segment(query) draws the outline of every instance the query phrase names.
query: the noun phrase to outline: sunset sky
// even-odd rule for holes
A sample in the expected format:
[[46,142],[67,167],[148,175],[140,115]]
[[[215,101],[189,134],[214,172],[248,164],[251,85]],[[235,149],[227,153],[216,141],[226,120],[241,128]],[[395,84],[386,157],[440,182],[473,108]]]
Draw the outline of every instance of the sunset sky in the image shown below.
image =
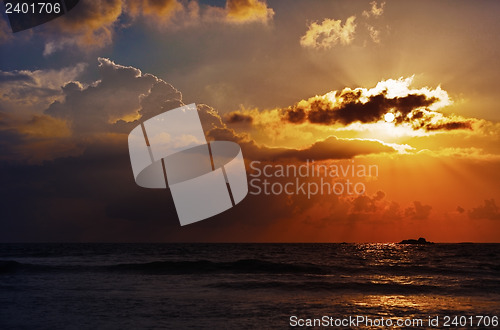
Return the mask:
[[[500,68],[500,1],[265,1],[253,0],[202,1],[165,0],[161,1],[83,0],[68,14],[30,30],[12,33],[5,13],[0,19],[0,241],[125,242],[217,241],[232,242],[391,242],[421,237],[437,242],[500,242],[500,110],[498,104]],[[379,175],[355,179],[367,188],[362,195],[248,195],[239,205],[212,218],[181,228],[169,189],[144,189],[135,184],[128,153],[127,135],[143,121],[164,111],[195,102],[208,140],[232,140],[239,143],[251,175],[250,162],[259,160],[261,166],[317,164],[329,165],[377,165]]]

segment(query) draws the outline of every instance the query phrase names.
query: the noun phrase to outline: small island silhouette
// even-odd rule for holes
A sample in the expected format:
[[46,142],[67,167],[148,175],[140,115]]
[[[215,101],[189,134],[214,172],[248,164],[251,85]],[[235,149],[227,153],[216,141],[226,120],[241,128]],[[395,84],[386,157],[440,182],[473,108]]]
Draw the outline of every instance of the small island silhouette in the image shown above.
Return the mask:
[[418,240],[414,239],[409,239],[403,240],[397,244],[435,244],[432,242],[427,241],[425,238],[420,237]]

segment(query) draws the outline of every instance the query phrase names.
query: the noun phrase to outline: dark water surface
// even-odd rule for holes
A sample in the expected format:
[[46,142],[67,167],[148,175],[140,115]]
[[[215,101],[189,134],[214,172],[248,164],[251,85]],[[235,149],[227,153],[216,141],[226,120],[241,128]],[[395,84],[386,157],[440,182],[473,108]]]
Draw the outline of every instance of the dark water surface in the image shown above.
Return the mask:
[[83,329],[164,328],[171,329],[204,328],[211,329],[224,328],[235,329],[288,328],[291,314],[301,318],[320,318],[325,315],[337,318],[361,315],[372,318],[420,318],[453,316],[500,315],[500,244],[444,244],[422,245],[372,244],[0,244],[0,329]]

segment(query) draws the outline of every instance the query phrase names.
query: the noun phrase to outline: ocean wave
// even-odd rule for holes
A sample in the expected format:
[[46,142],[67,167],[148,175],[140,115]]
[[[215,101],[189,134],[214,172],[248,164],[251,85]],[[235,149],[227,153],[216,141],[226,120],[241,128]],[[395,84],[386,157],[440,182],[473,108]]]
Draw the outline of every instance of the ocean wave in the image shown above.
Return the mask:
[[217,262],[208,260],[186,261],[155,261],[147,263],[141,263],[121,264],[109,266],[108,270],[113,271],[151,273],[160,274],[178,274],[215,273],[273,273],[277,274],[282,273],[319,274],[325,274],[329,272],[327,268],[311,264],[301,264],[279,263],[255,259],[242,259],[242,260],[222,262]]
[[341,291],[354,293],[359,292],[366,294],[421,294],[447,291],[456,293],[456,288],[447,287],[436,285],[409,284],[389,283],[356,282],[330,281],[238,281],[236,282],[220,282],[212,284],[208,284],[207,287],[223,289],[246,290],[256,290],[260,289],[267,290],[302,291],[329,292],[337,292]]
[[328,270],[318,266],[303,264],[297,264],[277,263],[254,259],[245,259],[229,262],[216,262],[207,260],[187,261],[156,261],[144,263],[126,263],[107,265],[47,265],[26,263],[10,260],[0,260],[0,274],[16,272],[21,272],[31,271],[35,272],[54,271],[78,271],[82,270],[91,271],[129,272],[152,273],[178,274],[193,273],[226,273],[235,272],[252,273],[256,272],[269,273],[299,273],[326,274]]
[[230,273],[263,274],[331,275],[374,275],[379,274],[400,276],[425,275],[442,275],[446,276],[467,275],[497,275],[500,271],[497,267],[492,266],[476,268],[471,267],[433,266],[413,264],[391,265],[370,265],[366,266],[352,265],[321,265],[310,263],[283,263],[257,259],[243,259],[234,261],[189,260],[171,261],[154,261],[142,263],[121,263],[105,265],[71,264],[60,264],[54,265],[23,263],[12,260],[0,260],[0,274],[20,272],[77,272],[81,271],[133,273],[174,275],[179,274]]

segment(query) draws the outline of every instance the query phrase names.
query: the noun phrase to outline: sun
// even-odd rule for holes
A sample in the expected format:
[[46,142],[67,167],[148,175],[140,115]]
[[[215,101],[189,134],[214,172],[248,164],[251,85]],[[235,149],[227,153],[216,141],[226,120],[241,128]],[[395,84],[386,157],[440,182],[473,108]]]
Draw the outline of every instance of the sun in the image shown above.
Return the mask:
[[384,116],[385,121],[389,123],[394,121],[395,117],[393,113],[386,113]]

